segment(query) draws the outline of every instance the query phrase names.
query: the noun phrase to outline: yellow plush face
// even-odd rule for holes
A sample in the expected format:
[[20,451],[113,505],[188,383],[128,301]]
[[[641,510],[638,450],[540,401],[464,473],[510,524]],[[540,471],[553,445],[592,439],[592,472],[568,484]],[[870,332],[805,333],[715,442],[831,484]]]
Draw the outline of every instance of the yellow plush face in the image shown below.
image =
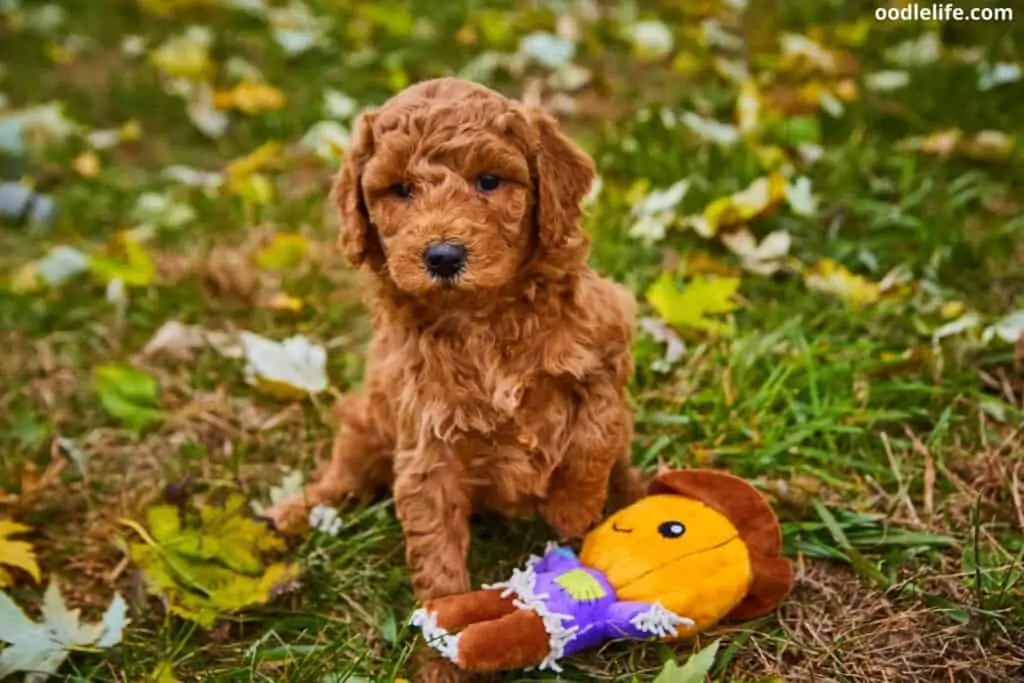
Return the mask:
[[695,620],[696,626],[679,633],[679,637],[687,637],[710,626],[724,616],[743,599],[749,589],[752,577],[749,554],[735,526],[720,513],[698,501],[676,495],[651,495],[616,513],[586,537],[580,555],[583,563],[603,572],[615,589],[619,600],[655,602],[680,615]]

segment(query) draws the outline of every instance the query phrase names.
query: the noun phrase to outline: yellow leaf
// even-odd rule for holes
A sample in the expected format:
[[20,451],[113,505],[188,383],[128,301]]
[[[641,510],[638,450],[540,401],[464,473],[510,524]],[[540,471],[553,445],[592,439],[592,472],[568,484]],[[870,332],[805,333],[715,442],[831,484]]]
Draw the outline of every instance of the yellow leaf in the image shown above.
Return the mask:
[[94,177],[98,174],[100,166],[100,159],[94,150],[89,150],[76,157],[72,163],[73,168],[82,176],[89,178]]
[[282,91],[268,84],[254,81],[242,81],[229,90],[214,92],[214,106],[219,109],[235,109],[247,115],[253,115],[268,111],[278,110],[284,107],[286,103],[286,97]]
[[161,662],[150,675],[148,679],[148,683],[181,683],[174,674],[171,662]]
[[229,183],[228,190],[242,199],[248,204],[259,205],[269,205],[275,198],[275,189],[273,183],[264,174],[254,174]]
[[672,61],[672,69],[676,72],[685,75],[692,75],[700,72],[704,66],[705,61],[695,54],[685,51],[680,51]]
[[35,262],[29,262],[18,268],[11,276],[9,280],[9,287],[12,292],[22,294],[29,293],[35,291],[41,287],[42,281],[39,275],[37,266]]
[[107,284],[119,278],[125,285],[143,287],[153,282],[156,276],[156,266],[149,254],[141,244],[122,233],[114,241],[111,248],[113,255],[104,257],[94,257],[90,259],[89,267],[93,274]]
[[[11,536],[22,534],[31,531],[30,527],[5,519],[0,519],[0,564],[20,569],[29,574],[37,584],[41,578],[41,573],[35,553],[29,542],[11,540]],[[6,570],[0,569],[0,589],[13,584],[12,578]]]
[[295,313],[300,312],[304,306],[302,299],[288,295],[282,292],[278,292],[271,297],[266,305],[273,310]]
[[720,229],[738,226],[765,215],[780,205],[786,198],[786,180],[782,172],[775,172],[769,176],[759,178],[742,191],[727,197],[718,198],[706,206],[703,215],[709,236],[716,234]]
[[830,259],[823,259],[817,265],[805,272],[804,277],[806,285],[813,290],[825,292],[859,307],[872,304],[878,301],[881,295],[879,286],[875,283],[870,282],[863,277],[852,273],[840,264]]
[[300,264],[309,252],[310,248],[309,240],[303,235],[292,233],[276,233],[272,238],[269,244],[256,253],[256,262],[261,268],[273,270],[281,270],[295,267]]
[[750,79],[746,79],[741,86],[737,102],[737,126],[742,134],[748,134],[754,132],[758,127],[760,118],[761,96],[756,83]]
[[276,164],[280,158],[282,147],[281,143],[270,140],[248,154],[232,161],[227,166],[225,171],[230,181],[244,178]]
[[194,27],[182,35],[171,38],[151,53],[150,60],[154,66],[167,76],[174,78],[181,78],[197,81],[203,81],[211,75],[214,67],[210,52],[211,33],[200,27]]
[[135,142],[141,139],[142,133],[142,127],[140,122],[136,119],[132,119],[123,124],[119,131],[121,141],[126,142]]
[[946,302],[942,305],[939,312],[941,317],[948,320],[956,318],[962,315],[965,309],[964,303],[955,300]]
[[732,324],[709,316],[731,312],[737,308],[737,304],[731,300],[740,285],[740,278],[723,277],[717,278],[699,277],[692,279],[681,291],[677,288],[672,274],[665,272],[651,285],[646,294],[647,299],[665,322],[671,325],[687,327],[717,335],[730,335],[732,331]]

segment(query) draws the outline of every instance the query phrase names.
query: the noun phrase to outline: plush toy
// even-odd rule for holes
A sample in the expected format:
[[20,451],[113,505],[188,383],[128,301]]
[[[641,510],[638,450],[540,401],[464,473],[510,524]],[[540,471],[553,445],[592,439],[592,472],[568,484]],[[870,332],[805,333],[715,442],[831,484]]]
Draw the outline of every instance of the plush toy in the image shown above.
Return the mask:
[[695,469],[664,471],[652,480],[646,497],[616,513],[585,537],[579,557],[569,548],[550,544],[542,558],[534,556],[508,580],[474,592],[430,600],[414,613],[411,622],[431,646],[465,671],[490,672],[529,667],[560,671],[559,659],[616,638],[675,640],[690,637],[725,618],[743,620],[769,613],[787,596],[793,580],[789,561],[781,557],[781,535],[777,519],[762,495],[743,479],[717,471]]

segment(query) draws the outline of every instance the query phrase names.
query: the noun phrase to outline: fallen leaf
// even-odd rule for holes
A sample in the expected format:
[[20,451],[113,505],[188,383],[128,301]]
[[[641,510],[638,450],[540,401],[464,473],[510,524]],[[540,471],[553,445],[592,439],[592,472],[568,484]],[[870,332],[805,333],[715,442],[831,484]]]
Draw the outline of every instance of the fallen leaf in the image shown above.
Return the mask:
[[735,194],[714,200],[706,206],[702,215],[688,219],[687,224],[704,237],[711,237],[723,229],[736,227],[768,214],[781,204],[786,197],[786,180],[780,171],[765,177],[760,177],[743,190]]
[[563,38],[547,32],[535,32],[521,38],[518,53],[550,69],[557,69],[569,63],[574,58],[576,49],[575,44]]
[[983,343],[989,343],[993,338],[997,337],[1003,341],[1012,344],[1017,343],[1024,335],[1024,310],[1019,310],[1008,315],[1002,318],[985,329],[982,336]]
[[918,38],[899,43],[885,50],[882,55],[889,61],[899,66],[906,67],[916,67],[929,65],[937,61],[941,55],[942,44],[938,34],[934,32],[922,33]]
[[3,568],[5,566],[19,569],[30,575],[37,584],[41,579],[41,574],[36,555],[30,543],[25,541],[11,540],[12,536],[24,534],[32,530],[30,527],[5,519],[0,519],[0,588],[5,588],[14,584],[14,580],[8,571]]
[[66,117],[63,103],[51,103],[9,112],[0,113],[0,150],[20,157],[27,151],[41,150],[65,141],[79,126]]
[[770,233],[759,244],[751,232],[745,228],[736,231],[722,234],[721,241],[728,249],[739,257],[741,266],[745,270],[764,276],[773,274],[785,265],[791,246],[791,238],[788,232],[783,230]]
[[268,111],[274,111],[279,110],[285,106],[286,100],[284,93],[280,90],[266,83],[254,81],[242,81],[229,90],[223,91],[215,91],[213,97],[213,105],[218,109],[236,109],[244,114],[252,116]]
[[35,271],[44,284],[55,287],[88,270],[89,258],[86,254],[72,247],[61,245],[50,250],[47,255],[35,263]]
[[806,177],[799,177],[794,182],[786,184],[785,189],[786,200],[793,213],[799,216],[813,216],[817,211],[817,201],[813,194],[811,180]]
[[162,353],[182,359],[187,357],[191,351],[206,344],[206,329],[197,325],[186,325],[178,321],[171,320],[165,323],[158,329],[143,348],[142,353],[147,356],[156,355]]
[[330,24],[326,17],[314,15],[304,3],[296,0],[286,5],[272,9],[267,14],[274,40],[288,56],[297,56],[314,48],[323,46]]
[[104,409],[113,417],[121,421],[131,430],[139,431],[150,424],[163,418],[165,413],[159,409],[159,383],[150,375],[132,367],[120,365],[101,365],[93,369],[93,387]]
[[715,662],[716,655],[721,641],[716,640],[688,658],[685,664],[681,666],[673,661],[667,661],[662,670],[652,683],[704,683]]
[[740,278],[695,277],[682,290],[678,289],[671,273],[664,272],[647,290],[646,298],[665,322],[671,325],[687,327],[717,335],[730,335],[732,331],[732,324],[709,316],[727,313],[736,309],[737,305],[732,299],[740,284]]
[[74,170],[80,175],[87,178],[95,177],[99,173],[100,167],[100,162],[99,157],[94,150],[88,150],[75,158],[72,163]]
[[98,278],[106,284],[118,279],[128,286],[144,287],[153,282],[156,276],[156,267],[149,254],[141,244],[122,233],[112,243],[109,256],[91,256],[88,269]]
[[286,398],[300,398],[310,394],[317,394],[327,389],[328,385],[326,370],[326,352],[323,347],[312,343],[303,335],[296,335],[280,342],[274,341],[250,332],[241,332],[240,339],[245,353],[247,381],[268,394]]
[[323,99],[323,110],[324,116],[328,119],[350,120],[359,112],[359,105],[353,98],[338,90],[333,89],[329,89],[324,92]]
[[213,33],[209,28],[200,26],[191,26],[182,34],[170,38],[150,54],[150,62],[167,77],[184,79],[192,81],[204,81],[212,75],[214,67],[210,52],[213,41]]
[[952,321],[944,324],[935,330],[932,334],[933,342],[948,337],[957,335],[981,325],[981,317],[975,313],[967,313]]
[[703,140],[724,146],[729,146],[734,144],[739,140],[741,131],[735,126],[700,116],[692,112],[686,112],[681,117],[681,122]]
[[900,89],[908,85],[910,81],[910,74],[902,70],[884,70],[868,74],[865,78],[865,85],[871,90],[881,92],[888,92]]
[[634,23],[626,28],[626,34],[631,44],[634,55],[641,60],[658,59],[665,56],[672,51],[674,44],[674,37],[670,28],[664,22],[656,20],[647,20]]
[[147,683],[181,683],[174,674],[172,662],[161,662],[148,677]]
[[293,233],[275,233],[268,244],[257,252],[255,256],[256,262],[259,267],[269,270],[282,270],[294,268],[302,262],[310,251],[310,242],[305,236]]
[[129,543],[130,556],[141,571],[148,591],[162,598],[171,612],[209,629],[220,618],[269,600],[285,585],[293,581],[299,571],[295,565],[268,562],[269,555],[285,550],[286,546],[266,525],[252,519],[244,497],[232,493],[221,506],[204,506],[188,505],[184,510],[177,505],[156,505],[146,510],[146,527],[132,520],[121,520],[139,535],[142,541]]
[[762,96],[756,82],[751,79],[747,79],[741,85],[736,104],[736,117],[739,133],[746,135],[754,133],[760,127],[762,106]]
[[1022,70],[1019,64],[1000,62],[993,64],[985,64],[979,65],[978,87],[980,91],[984,92],[1002,85],[1018,82],[1022,76]]
[[870,305],[878,301],[881,295],[879,286],[875,283],[870,282],[863,277],[852,273],[840,264],[831,259],[822,259],[818,264],[804,273],[805,284],[812,290],[821,291],[835,296],[856,306]]
[[664,356],[651,364],[651,369],[657,372],[669,372],[674,364],[680,360],[685,353],[685,344],[676,332],[663,321],[657,318],[646,317],[639,319],[639,326],[642,331],[652,337],[655,341],[666,344]]
[[229,126],[230,120],[225,113],[217,110],[214,103],[214,91],[206,82],[183,89],[186,100],[186,109],[189,119],[200,132],[212,138],[218,138],[223,136]]
[[176,230],[186,226],[194,221],[197,215],[194,209],[188,204],[175,198],[171,193],[145,192],[138,197],[133,207],[130,215],[137,228],[141,226],[147,226],[154,229],[161,228]]
[[265,514],[266,510],[301,492],[304,484],[304,477],[301,470],[295,469],[290,471],[283,477],[280,485],[270,487],[268,492],[269,500],[269,506],[265,507],[256,501],[251,502],[250,506],[256,514],[261,515]]
[[79,623],[79,609],[68,610],[56,580],[51,581],[45,593],[41,611],[42,622],[31,621],[6,593],[0,593],[0,640],[10,643],[0,654],[0,680],[16,672],[28,672],[54,676],[71,651],[82,648],[108,648],[121,642],[123,630],[128,623],[127,606],[120,594],[116,594],[99,623]]
[[302,137],[300,144],[304,147],[312,151],[320,158],[336,165],[340,161],[350,144],[350,133],[347,128],[338,122],[325,120],[314,124]]
[[666,188],[651,190],[646,196],[634,203],[632,213],[634,223],[630,229],[629,235],[648,243],[656,242],[664,238],[668,226],[676,216],[674,210],[687,194],[691,183],[688,179],[683,179]]
[[59,437],[57,442],[60,449],[75,465],[81,475],[84,476],[88,473],[88,465],[90,457],[90,453],[81,447],[76,440],[68,437]]
[[274,141],[268,141],[246,155],[233,160],[226,165],[225,172],[228,180],[229,186],[265,169],[273,167],[279,163],[281,157],[282,147],[281,143]]

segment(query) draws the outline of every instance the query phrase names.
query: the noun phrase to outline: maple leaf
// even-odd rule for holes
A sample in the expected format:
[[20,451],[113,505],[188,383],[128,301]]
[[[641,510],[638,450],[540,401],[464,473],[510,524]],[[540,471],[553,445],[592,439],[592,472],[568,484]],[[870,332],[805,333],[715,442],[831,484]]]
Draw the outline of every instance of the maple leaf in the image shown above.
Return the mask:
[[45,593],[41,612],[42,622],[31,621],[6,593],[0,593],[0,640],[10,644],[0,654],[0,679],[18,671],[53,675],[72,651],[93,648],[108,648],[121,642],[124,627],[129,623],[126,602],[116,593],[99,623],[79,623],[79,609],[68,610],[56,579],[51,581]]
[[706,277],[697,277],[690,281],[682,290],[678,289],[671,273],[665,272],[651,285],[646,294],[647,299],[667,324],[678,326],[682,326],[717,335],[730,335],[732,331],[732,324],[708,316],[731,312],[739,306],[731,300],[740,285],[740,278],[722,277],[718,278]]
[[128,544],[131,558],[142,572],[149,592],[162,597],[171,612],[209,629],[222,616],[268,601],[282,586],[290,583],[297,574],[296,566],[283,563],[267,563],[264,555],[283,550],[286,545],[266,526],[249,517],[244,496],[232,495],[220,506],[189,507],[184,510],[172,505],[157,505],[146,510],[146,528],[132,520],[122,520],[123,524],[133,529],[144,540]]
[[[30,527],[5,519],[0,519],[0,565],[18,568],[30,574],[36,583],[40,582],[41,576],[35,553],[30,543],[23,541],[11,540],[11,536],[23,534],[31,530]],[[0,587],[6,587],[13,584],[13,579],[7,571],[0,566]]]

